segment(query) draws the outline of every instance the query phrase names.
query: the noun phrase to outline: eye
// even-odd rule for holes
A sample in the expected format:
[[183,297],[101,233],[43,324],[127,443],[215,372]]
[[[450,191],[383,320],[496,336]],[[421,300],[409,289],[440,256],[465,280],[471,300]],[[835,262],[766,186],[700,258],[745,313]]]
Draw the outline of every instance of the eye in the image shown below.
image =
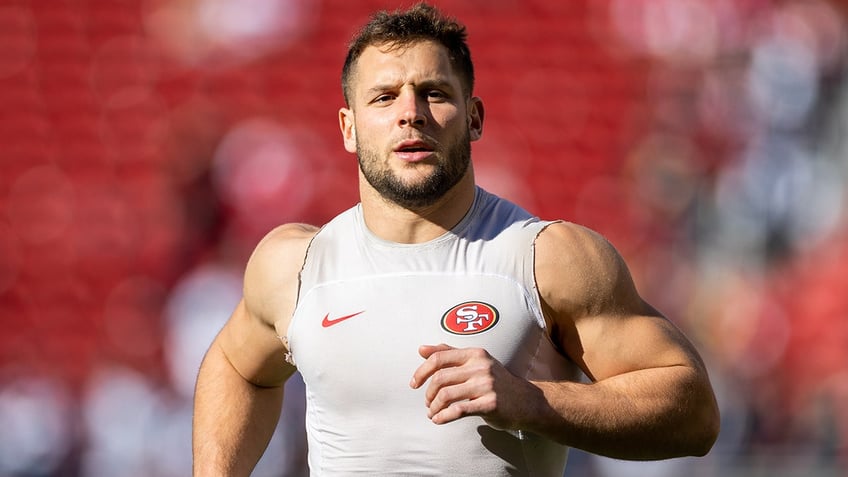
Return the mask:
[[372,103],[378,104],[383,103],[387,103],[395,99],[395,96],[390,94],[381,94],[372,100]]
[[429,102],[442,102],[448,99],[448,97],[443,91],[437,90],[428,90],[425,95]]

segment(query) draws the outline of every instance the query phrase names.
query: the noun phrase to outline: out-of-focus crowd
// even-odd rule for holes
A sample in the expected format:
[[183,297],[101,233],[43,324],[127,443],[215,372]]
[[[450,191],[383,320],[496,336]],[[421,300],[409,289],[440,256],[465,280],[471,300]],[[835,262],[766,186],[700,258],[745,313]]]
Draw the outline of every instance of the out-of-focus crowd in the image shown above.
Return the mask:
[[[357,201],[355,158],[342,150],[336,111],[342,104],[339,76],[348,38],[374,9],[406,7],[406,2],[323,0],[87,0],[5,0],[0,9],[0,476],[181,476],[189,474],[191,403],[195,373],[206,347],[240,298],[241,269],[254,245],[273,226],[290,220],[320,225]],[[564,2],[555,0],[433,1],[467,24],[487,119],[483,139],[473,145],[477,182],[543,217],[581,222],[605,234],[628,260],[641,293],[693,338],[708,363],[722,409],[722,434],[708,457],[633,464],[573,452],[566,474],[594,476],[839,476],[848,470],[848,205],[848,5],[828,0],[615,0]],[[296,375],[289,383],[282,421],[254,476],[305,475],[302,383]]]

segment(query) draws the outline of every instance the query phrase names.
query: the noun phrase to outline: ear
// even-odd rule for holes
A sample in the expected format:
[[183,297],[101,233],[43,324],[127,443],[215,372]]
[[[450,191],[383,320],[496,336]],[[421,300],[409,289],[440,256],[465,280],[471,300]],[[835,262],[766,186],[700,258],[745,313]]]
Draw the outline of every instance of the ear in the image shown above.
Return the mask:
[[479,140],[482,136],[483,129],[484,113],[485,113],[482,99],[478,97],[473,97],[468,100],[467,117],[469,128],[469,133],[471,141]]
[[356,143],[357,145],[355,127],[354,114],[352,110],[347,108],[341,108],[339,111],[339,123],[344,142],[344,146],[347,151],[351,153],[356,153]]

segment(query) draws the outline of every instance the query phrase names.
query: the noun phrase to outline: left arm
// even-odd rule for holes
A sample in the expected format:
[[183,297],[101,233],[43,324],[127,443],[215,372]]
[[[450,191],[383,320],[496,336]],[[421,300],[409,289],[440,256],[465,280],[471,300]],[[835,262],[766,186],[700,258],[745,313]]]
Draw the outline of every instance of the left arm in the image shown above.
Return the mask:
[[629,459],[658,459],[708,453],[718,434],[718,409],[705,367],[694,347],[679,330],[639,297],[625,263],[610,244],[589,230],[572,224],[553,224],[536,241],[536,265],[537,279],[551,339],[593,381],[589,384],[570,382],[529,382],[513,375],[482,349],[454,349],[445,345],[421,347],[419,351],[425,361],[415,372],[411,385],[417,388],[430,379],[425,395],[429,416],[437,425],[469,415],[480,415],[495,427],[530,431],[548,437],[560,443],[610,457]]

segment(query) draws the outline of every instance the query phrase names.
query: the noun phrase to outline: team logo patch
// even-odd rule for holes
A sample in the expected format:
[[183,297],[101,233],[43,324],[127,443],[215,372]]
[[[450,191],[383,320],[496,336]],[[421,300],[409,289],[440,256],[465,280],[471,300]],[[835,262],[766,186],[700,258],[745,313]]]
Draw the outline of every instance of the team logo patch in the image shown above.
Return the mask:
[[494,327],[498,321],[499,317],[498,311],[492,306],[482,302],[470,301],[456,305],[444,314],[441,321],[442,328],[447,332],[458,335],[472,335],[484,332]]

